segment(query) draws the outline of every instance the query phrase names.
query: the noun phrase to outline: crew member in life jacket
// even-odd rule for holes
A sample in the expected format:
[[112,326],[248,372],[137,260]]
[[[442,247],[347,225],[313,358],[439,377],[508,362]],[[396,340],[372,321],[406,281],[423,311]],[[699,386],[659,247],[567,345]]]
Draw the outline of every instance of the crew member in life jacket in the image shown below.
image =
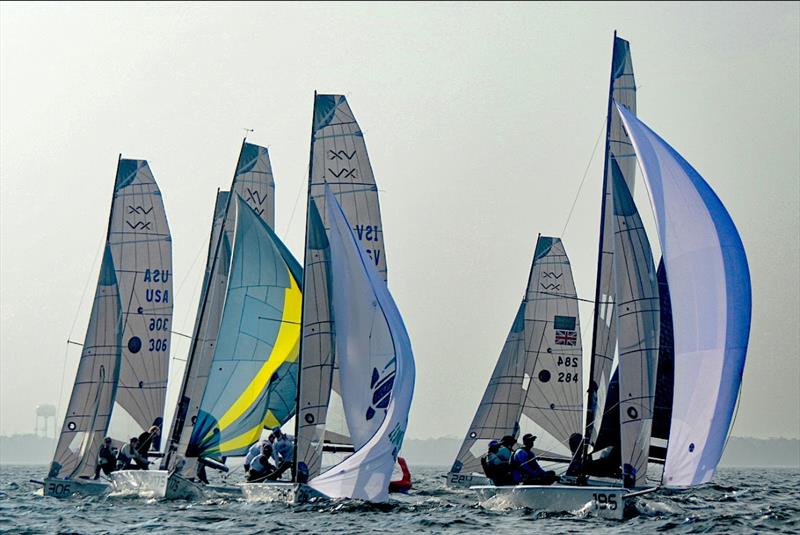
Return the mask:
[[160,429],[157,425],[153,425],[146,431],[139,435],[138,440],[137,450],[141,456],[146,458],[153,445],[159,441]]
[[112,446],[112,440],[110,437],[106,437],[98,453],[98,460],[94,477],[95,480],[99,479],[101,468],[105,475],[109,475],[116,469],[117,455]]
[[399,480],[391,481],[389,484],[389,493],[408,493],[412,486],[411,473],[404,458],[398,456],[397,462],[402,472],[402,478]]
[[510,474],[510,459],[500,454],[501,443],[495,440],[489,442],[487,455],[481,458],[481,462],[485,475],[492,481],[495,486],[509,485],[513,483]]
[[257,482],[269,479],[270,480],[276,479],[275,475],[277,472],[276,468],[270,461],[273,451],[273,446],[267,441],[261,442],[261,453],[253,459],[252,459],[247,477],[247,482]]
[[126,443],[119,451],[117,457],[117,470],[128,470],[147,469],[149,462],[138,452],[138,437],[132,437],[129,443]]
[[277,467],[277,472],[274,478],[279,480],[285,471],[291,469],[292,480],[295,480],[294,455],[294,442],[293,437],[282,432],[280,426],[275,426],[272,433],[274,437],[273,451],[272,456],[276,463]]
[[537,485],[551,485],[559,479],[554,471],[545,471],[539,464],[533,451],[533,444],[537,437],[531,434],[527,434],[523,436],[523,447],[516,450],[513,455],[511,462],[512,479],[514,484]]

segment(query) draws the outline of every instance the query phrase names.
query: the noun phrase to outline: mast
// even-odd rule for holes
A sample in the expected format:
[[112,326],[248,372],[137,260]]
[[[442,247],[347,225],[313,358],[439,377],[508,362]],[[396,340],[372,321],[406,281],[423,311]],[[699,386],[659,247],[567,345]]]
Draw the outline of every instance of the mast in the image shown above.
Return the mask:
[[[199,338],[199,334],[202,324],[202,319],[208,302],[209,290],[216,265],[220,247],[223,240],[225,229],[225,223],[233,196],[233,183],[226,205],[225,214],[222,220],[220,230],[220,236],[217,242],[208,278],[202,290],[202,302],[192,339],[189,355],[185,369],[175,414],[173,418],[173,426],[169,441],[165,446],[165,451],[161,468],[168,469],[173,452],[173,446],[179,442],[184,428],[185,418],[189,408],[188,404],[190,400],[185,397],[187,385],[190,377],[195,354]],[[240,159],[245,146],[246,140],[246,135],[243,140],[237,160],[232,182],[235,183]],[[213,218],[212,221],[212,229],[209,248],[213,239]]]
[[597,399],[596,395],[599,387],[594,380],[595,360],[598,338],[597,326],[601,307],[608,303],[601,303],[601,283],[603,251],[607,205],[608,172],[611,132],[611,119],[614,77],[614,52],[617,33],[615,29],[613,36],[612,45],[612,59],[609,80],[609,88],[607,106],[606,138],[605,143],[603,180],[597,267],[595,302],[593,318],[593,333],[591,346],[590,359],[589,384],[587,390],[587,408],[583,446],[582,463],[586,462],[588,458],[589,442],[594,431],[594,423]]
[[[303,364],[302,366],[304,334],[303,332],[304,316],[304,307],[301,307],[301,321],[300,346],[297,365],[298,365],[296,405],[295,416],[295,437],[292,474],[297,475],[298,451],[298,446],[300,431],[300,416],[301,402],[300,398]],[[314,125],[316,110],[317,91],[315,89],[312,108],[312,123],[310,141],[310,153],[308,169],[307,207],[304,238],[303,279],[307,271],[308,239],[309,217],[310,211],[314,140]],[[306,284],[303,280],[303,290],[305,295]],[[302,301],[305,303],[305,296]]]

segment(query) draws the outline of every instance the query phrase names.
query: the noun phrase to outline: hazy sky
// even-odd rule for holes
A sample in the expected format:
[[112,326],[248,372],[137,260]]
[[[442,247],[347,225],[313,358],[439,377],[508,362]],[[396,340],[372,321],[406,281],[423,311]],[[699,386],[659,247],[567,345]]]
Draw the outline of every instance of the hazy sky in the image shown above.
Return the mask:
[[[80,351],[65,340],[83,340],[99,264],[95,259],[105,236],[117,155],[148,160],[163,193],[174,242],[175,327],[188,334],[194,320],[216,188],[229,186],[244,128],[254,128],[250,141],[269,146],[276,182],[276,230],[299,259],[302,255],[309,142],[313,91],[345,93],[363,129],[381,197],[390,286],[410,333],[418,369],[409,433],[412,438],[465,434],[524,291],[537,233],[560,235],[604,122],[613,30],[631,42],[640,117],[672,144],[711,183],[736,222],[747,251],[753,283],[753,323],[735,435],[800,437],[800,30],[800,4],[295,4],[1,4],[0,14],[0,433],[31,432],[36,403],[54,403],[65,409]],[[594,293],[603,145],[599,144],[564,238],[580,297],[592,299]],[[173,357],[184,359],[189,344],[174,336]],[[640,181],[635,196],[644,213],[649,202]],[[591,308],[582,306],[582,323],[589,326]],[[173,360],[176,383],[182,373],[182,362]]]

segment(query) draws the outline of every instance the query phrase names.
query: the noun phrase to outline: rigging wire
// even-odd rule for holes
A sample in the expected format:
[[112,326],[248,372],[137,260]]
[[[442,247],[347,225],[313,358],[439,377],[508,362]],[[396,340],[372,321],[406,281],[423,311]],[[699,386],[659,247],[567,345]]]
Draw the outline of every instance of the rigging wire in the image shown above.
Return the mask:
[[291,227],[299,201],[301,194],[303,190],[304,183],[301,179],[300,183],[293,208],[288,222],[284,231],[284,237],[288,237],[288,232]]
[[561,236],[563,237],[572,215],[583,186],[588,175],[589,170],[595,156],[597,147],[604,131],[607,119],[603,116],[602,125],[595,143],[589,160],[585,169],[577,191],[573,200],[573,202],[568,214],[563,229],[562,227]]

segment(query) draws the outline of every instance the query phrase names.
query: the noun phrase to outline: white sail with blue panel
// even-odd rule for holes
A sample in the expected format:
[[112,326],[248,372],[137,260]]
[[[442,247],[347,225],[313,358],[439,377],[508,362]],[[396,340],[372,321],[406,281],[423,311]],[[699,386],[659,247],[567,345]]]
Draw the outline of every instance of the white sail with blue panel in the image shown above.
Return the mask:
[[336,322],[336,354],[342,389],[342,400],[355,450],[352,455],[310,481],[309,486],[329,497],[360,499],[375,502],[386,501],[393,468],[405,434],[415,381],[415,366],[410,341],[401,316],[385,282],[376,268],[374,262],[361,245],[350,223],[331,190],[326,188],[326,208],[329,231],[331,305]]
[[733,221],[718,197],[697,171],[666,142],[623,106],[616,105],[638,156],[654,209],[670,296],[674,347],[674,385],[670,434],[663,480],[667,486],[695,485],[709,481],[713,476],[729,433],[741,383],[749,335],[751,315],[751,290],[749,270],[743,244]]

